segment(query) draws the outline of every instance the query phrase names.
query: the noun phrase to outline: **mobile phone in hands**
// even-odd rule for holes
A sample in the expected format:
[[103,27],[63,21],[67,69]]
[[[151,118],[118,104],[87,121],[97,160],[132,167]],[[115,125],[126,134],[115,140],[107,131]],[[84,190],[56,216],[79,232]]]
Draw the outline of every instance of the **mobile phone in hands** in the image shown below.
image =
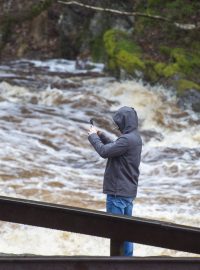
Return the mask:
[[94,120],[92,119],[90,119],[90,122],[91,126],[94,126]]

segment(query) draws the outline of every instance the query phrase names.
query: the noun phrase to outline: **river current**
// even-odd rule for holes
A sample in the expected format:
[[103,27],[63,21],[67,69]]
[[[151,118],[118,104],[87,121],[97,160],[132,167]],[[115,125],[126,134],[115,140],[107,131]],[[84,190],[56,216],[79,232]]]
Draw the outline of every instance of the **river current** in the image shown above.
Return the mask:
[[[200,115],[194,112],[188,108],[184,110],[178,107],[176,98],[172,90],[164,88],[158,85],[153,87],[146,85],[141,81],[127,80],[119,82],[113,78],[105,76],[102,65],[91,63],[90,70],[76,70],[74,62],[60,59],[44,61],[23,60],[1,64],[0,71],[0,195],[81,207],[105,211],[105,197],[102,193],[102,181],[106,160],[99,157],[89,143],[87,137],[90,117],[94,119],[95,125],[113,139],[117,138],[117,134],[113,133],[112,124],[112,115],[121,106],[125,105],[134,107],[138,111],[140,131],[143,141],[143,147],[138,194],[134,204],[134,216],[167,221],[192,226],[200,227],[200,119]],[[109,255],[109,240],[23,225],[0,222],[0,253],[5,253],[51,255]],[[192,254],[135,244],[135,256],[172,255],[170,256],[195,256]]]

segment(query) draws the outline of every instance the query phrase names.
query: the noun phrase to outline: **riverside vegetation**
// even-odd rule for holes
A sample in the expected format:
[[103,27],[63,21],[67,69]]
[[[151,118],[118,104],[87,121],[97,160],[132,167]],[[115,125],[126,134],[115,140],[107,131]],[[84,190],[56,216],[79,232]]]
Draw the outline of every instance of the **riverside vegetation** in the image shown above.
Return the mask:
[[[170,22],[139,16],[134,17],[110,14],[103,12],[92,11],[82,7],[62,5],[55,1],[50,0],[40,1],[25,1],[21,0],[9,7],[9,1],[5,1],[0,16],[1,25],[0,30],[0,48],[2,60],[25,57],[26,58],[54,58],[58,57],[74,59],[85,51],[89,51],[93,61],[103,62],[107,65],[105,70],[119,78],[140,78],[152,84],[158,83],[175,88],[181,105],[188,101],[192,104],[193,110],[200,111],[200,79],[199,75],[200,67],[200,28],[190,29],[180,29]],[[186,0],[165,1],[157,0],[147,0],[137,1],[129,0],[124,3],[118,3],[114,1],[86,1],[80,1],[87,4],[127,11],[132,10],[148,14],[161,16],[180,23],[190,23],[198,25],[200,14],[200,2],[196,0],[192,1]]]

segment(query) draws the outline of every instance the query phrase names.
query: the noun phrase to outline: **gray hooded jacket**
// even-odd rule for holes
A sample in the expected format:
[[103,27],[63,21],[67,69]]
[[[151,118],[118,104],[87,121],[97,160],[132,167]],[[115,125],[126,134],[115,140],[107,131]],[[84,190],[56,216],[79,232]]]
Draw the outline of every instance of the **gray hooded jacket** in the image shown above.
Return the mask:
[[137,193],[138,180],[139,174],[139,168],[141,157],[142,141],[137,129],[138,127],[138,119],[136,111],[130,107],[125,106],[121,108],[114,114],[113,119],[119,128],[122,134],[116,141],[112,141],[102,132],[98,134],[94,133],[88,136],[88,139],[95,149],[99,155],[103,158],[108,158],[105,171],[104,176],[103,192],[107,194],[129,197],[135,198]]

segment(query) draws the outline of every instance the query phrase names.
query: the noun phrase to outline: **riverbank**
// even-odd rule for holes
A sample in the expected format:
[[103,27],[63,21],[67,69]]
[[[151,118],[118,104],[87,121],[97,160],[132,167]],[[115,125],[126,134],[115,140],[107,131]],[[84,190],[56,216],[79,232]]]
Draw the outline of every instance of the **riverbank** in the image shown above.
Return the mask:
[[[200,61],[200,41],[199,28],[190,29],[184,29],[175,26],[173,22],[184,24],[198,25],[200,5],[198,1],[181,0],[161,2],[152,0],[133,2],[129,0],[125,4],[110,0],[109,8],[122,11],[134,11],[150,15],[158,15],[169,20],[159,20],[152,17],[116,15],[101,11],[97,11],[74,5],[67,6],[51,0],[39,1],[27,1],[21,0],[15,2],[3,1],[0,13],[0,51],[1,61],[24,58],[37,59],[63,58],[70,59],[80,59],[84,61],[89,59],[98,62],[105,63],[107,73],[115,76],[119,79],[139,78],[154,85],[159,83],[173,90],[177,95],[179,105],[183,107],[191,106],[193,110],[200,112],[200,81],[199,77]],[[97,4],[103,8],[108,7],[107,1],[103,0]],[[96,1],[90,1],[85,0],[84,4],[97,5]]]

